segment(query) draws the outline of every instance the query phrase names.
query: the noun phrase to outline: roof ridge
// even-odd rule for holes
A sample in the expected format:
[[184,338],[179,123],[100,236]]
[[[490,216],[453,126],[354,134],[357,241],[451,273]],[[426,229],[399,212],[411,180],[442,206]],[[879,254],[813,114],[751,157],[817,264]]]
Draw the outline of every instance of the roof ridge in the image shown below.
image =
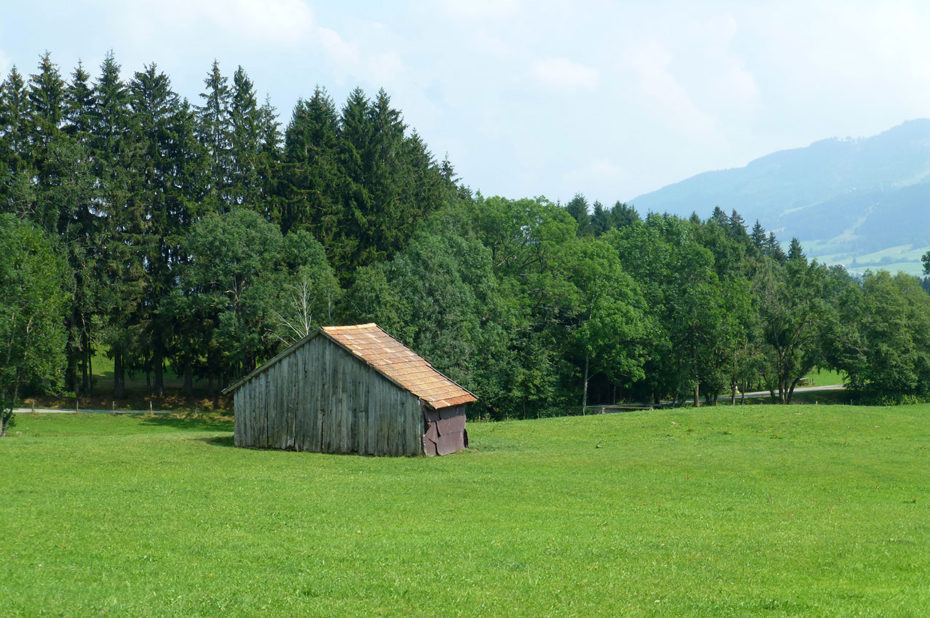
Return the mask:
[[[428,361],[375,323],[335,326],[323,326],[309,334],[267,362],[225,389],[224,393],[230,392],[277,363],[316,336],[321,334],[376,371],[383,377],[419,398],[435,409],[477,401],[475,395],[438,370]],[[364,335],[361,340],[357,339],[358,334]]]

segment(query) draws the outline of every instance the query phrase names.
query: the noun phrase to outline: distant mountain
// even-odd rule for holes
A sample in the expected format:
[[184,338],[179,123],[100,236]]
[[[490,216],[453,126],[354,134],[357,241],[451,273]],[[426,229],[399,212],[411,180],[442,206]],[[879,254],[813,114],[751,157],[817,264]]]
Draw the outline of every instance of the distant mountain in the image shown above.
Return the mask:
[[855,272],[870,268],[901,269],[916,275],[920,270],[920,255],[930,248],[930,118],[907,122],[873,137],[854,139],[829,139],[816,142],[807,147],[776,152],[753,161],[744,167],[704,173],[631,200],[640,213],[659,212],[688,216],[694,211],[706,219],[716,205],[729,214],[734,209],[742,215],[749,228],[757,221],[784,241],[798,236],[809,256],[831,263],[842,263]]

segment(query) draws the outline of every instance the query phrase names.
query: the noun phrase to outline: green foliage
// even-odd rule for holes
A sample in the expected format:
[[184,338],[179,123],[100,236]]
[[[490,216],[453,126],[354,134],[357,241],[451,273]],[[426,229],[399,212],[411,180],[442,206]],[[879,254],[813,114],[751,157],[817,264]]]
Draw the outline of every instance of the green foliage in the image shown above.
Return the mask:
[[758,310],[763,333],[763,350],[767,359],[765,377],[768,389],[778,394],[781,403],[788,403],[799,380],[824,360],[824,338],[835,310],[828,301],[827,287],[829,271],[815,262],[808,264],[802,255],[796,255],[785,263],[772,259],[764,260],[753,279],[753,290],[758,299]]
[[580,236],[588,236],[594,234],[594,229],[591,222],[591,216],[589,212],[588,203],[582,194],[576,194],[571,201],[566,204],[566,210],[577,223],[577,234]]
[[20,220],[9,214],[0,214],[0,288],[0,437],[5,435],[15,407],[24,389],[41,390],[55,389],[61,385],[65,361],[64,352],[66,333],[63,325],[64,311],[69,298],[68,268],[59,251],[42,231],[30,222]]
[[326,261],[322,246],[309,234],[299,231],[283,236],[277,226],[266,221],[255,211],[235,207],[226,214],[211,213],[193,226],[183,248],[190,259],[181,273],[181,287],[166,302],[164,310],[178,323],[186,325],[182,330],[187,334],[175,343],[179,349],[198,349],[200,356],[185,358],[186,363],[200,363],[199,372],[222,380],[241,376],[277,352],[281,343],[292,343],[331,318],[341,292],[333,272]]
[[893,277],[885,271],[875,273],[867,272],[858,286],[848,288],[843,298],[841,318],[843,333],[833,340],[833,362],[848,375],[850,385],[866,394],[870,400],[886,396],[888,401],[899,401],[901,396],[927,397],[930,393],[930,296],[923,291],[917,278],[899,274]]
[[[213,391],[324,323],[374,320],[479,395],[478,413],[496,417],[565,414],[588,402],[663,400],[715,403],[721,393],[769,388],[780,401],[789,401],[796,383],[815,365],[849,369],[850,384],[861,391],[923,396],[926,304],[910,280],[854,282],[842,269],[809,264],[797,238],[784,251],[775,235],[756,224],[749,233],[741,216],[716,207],[707,220],[651,214],[644,218],[621,201],[609,209],[578,194],[563,208],[542,198],[514,200],[476,195],[459,184],[448,159],[439,163],[382,89],[372,97],[356,88],[339,108],[321,87],[297,104],[282,137],[271,103],[258,104],[255,86],[241,66],[228,78],[214,61],[196,108],[173,91],[169,77],[150,64],[124,82],[112,53],[107,55],[94,82],[79,64],[67,82],[47,53],[27,80],[14,68],[0,87],[0,210],[31,221],[57,240],[68,265],[71,300],[65,315],[65,387],[79,395],[93,389],[93,359],[98,348],[112,357],[114,395],[121,398],[127,377],[143,373],[151,392],[161,392],[169,365],[182,375],[189,393],[195,377],[207,379]],[[882,323],[884,298],[894,326]]]

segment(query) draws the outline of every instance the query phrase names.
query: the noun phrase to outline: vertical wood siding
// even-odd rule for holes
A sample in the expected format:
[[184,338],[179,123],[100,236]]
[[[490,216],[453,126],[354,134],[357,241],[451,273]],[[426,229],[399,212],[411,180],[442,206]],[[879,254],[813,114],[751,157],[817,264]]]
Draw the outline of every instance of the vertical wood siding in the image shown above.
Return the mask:
[[398,387],[361,361],[325,337],[319,336],[306,342],[302,347],[240,386],[234,394],[235,422],[235,445],[247,447],[374,455],[418,455],[423,453],[422,437],[424,422],[419,400],[416,396]]

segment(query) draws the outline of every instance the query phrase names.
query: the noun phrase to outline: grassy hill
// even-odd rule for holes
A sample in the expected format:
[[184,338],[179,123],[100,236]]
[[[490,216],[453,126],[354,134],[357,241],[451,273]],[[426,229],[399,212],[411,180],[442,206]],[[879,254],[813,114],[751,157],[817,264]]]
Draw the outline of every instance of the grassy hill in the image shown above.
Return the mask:
[[444,458],[391,459],[234,449],[229,418],[210,416],[21,415],[9,438],[0,440],[0,467],[5,478],[0,517],[8,526],[0,547],[0,591],[6,614],[239,614],[392,615],[479,614],[659,615],[838,614],[927,615],[930,607],[930,406],[879,408],[810,405],[679,410],[469,425],[472,451]]

